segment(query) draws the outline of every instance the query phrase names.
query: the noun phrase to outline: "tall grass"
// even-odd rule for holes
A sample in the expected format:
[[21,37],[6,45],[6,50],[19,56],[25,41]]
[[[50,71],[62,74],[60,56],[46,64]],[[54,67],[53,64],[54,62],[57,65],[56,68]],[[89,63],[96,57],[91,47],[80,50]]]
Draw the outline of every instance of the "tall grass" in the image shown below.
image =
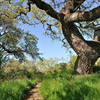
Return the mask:
[[25,93],[24,92],[32,87],[36,84],[38,80],[28,80],[22,79],[24,80],[12,80],[8,81],[0,82],[0,100],[20,100],[25,97]]
[[52,79],[48,79],[44,80],[40,89],[40,92],[44,99],[45,100],[100,100],[100,74],[91,74],[93,75],[81,76],[72,76],[70,75],[66,77],[57,77]]

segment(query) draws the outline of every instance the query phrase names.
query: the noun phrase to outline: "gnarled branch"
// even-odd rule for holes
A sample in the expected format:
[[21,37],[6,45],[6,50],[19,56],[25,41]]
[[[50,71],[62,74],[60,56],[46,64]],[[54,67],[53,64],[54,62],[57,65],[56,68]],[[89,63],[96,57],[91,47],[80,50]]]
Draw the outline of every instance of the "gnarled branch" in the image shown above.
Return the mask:
[[97,19],[100,18],[100,6],[96,7],[98,8],[95,8],[90,11],[84,11],[71,13],[68,15],[67,13],[64,18],[65,22],[71,22],[84,21],[92,21]]
[[57,12],[48,4],[41,0],[30,0],[34,3],[32,4],[36,4],[37,7],[43,10],[49,15],[54,18],[58,20],[60,20],[62,15],[64,15]]

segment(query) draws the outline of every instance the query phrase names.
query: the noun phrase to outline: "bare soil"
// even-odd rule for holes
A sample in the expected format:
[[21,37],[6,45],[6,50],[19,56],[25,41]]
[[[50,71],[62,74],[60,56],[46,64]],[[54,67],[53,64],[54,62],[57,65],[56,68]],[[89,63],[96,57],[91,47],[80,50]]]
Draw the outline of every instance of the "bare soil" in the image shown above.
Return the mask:
[[41,83],[38,83],[36,86],[27,93],[27,98],[26,96],[25,100],[43,100],[39,93],[39,89],[41,85]]

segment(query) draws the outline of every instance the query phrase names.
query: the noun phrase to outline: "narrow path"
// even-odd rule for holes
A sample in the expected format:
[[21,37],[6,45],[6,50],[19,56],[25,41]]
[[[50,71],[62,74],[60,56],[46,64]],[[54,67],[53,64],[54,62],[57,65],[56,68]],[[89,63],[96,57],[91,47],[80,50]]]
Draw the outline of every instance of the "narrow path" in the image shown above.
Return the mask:
[[39,89],[41,85],[41,83],[38,83],[36,86],[27,93],[27,96],[25,100],[43,100],[39,93]]

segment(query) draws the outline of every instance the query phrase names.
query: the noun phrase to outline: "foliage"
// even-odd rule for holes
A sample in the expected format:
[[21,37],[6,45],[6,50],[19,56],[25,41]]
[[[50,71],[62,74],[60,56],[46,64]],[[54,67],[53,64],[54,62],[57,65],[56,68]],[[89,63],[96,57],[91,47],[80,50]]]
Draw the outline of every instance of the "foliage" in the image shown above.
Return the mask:
[[[11,0],[11,3],[6,2],[3,0],[2,1],[2,5],[0,5],[1,7],[0,11],[1,9],[1,16],[2,14],[1,18],[2,16],[6,18],[3,20],[5,20],[9,22],[11,21],[12,22],[16,22],[20,21],[24,23],[25,24],[35,25],[36,24],[45,23],[48,19],[47,14],[42,10],[41,10],[34,5],[31,5],[31,16],[28,16],[29,12],[29,8],[27,4],[24,4],[28,2],[28,0],[22,0],[18,1],[14,0]],[[5,6],[6,4],[6,8]],[[31,21],[32,19],[32,23]],[[29,17],[31,18],[28,18]]]
[[72,76],[70,75],[66,77],[58,77],[51,79],[44,80],[41,87],[40,92],[44,99],[45,100],[99,100],[100,96],[100,78],[99,80],[100,75],[98,74],[92,74],[94,75],[84,76]]
[[37,51],[39,51],[37,47],[37,40],[38,40],[36,36],[31,34],[27,32],[25,32],[19,28],[17,28],[14,26],[11,25],[13,24],[9,25],[10,24],[6,25],[4,23],[4,27],[2,24],[1,26],[0,41],[0,47],[7,53],[5,54],[13,55],[18,59],[21,61],[25,60],[26,57],[24,56],[27,54],[33,58],[33,59],[37,59],[35,58],[39,57],[39,52]]
[[[21,22],[18,20],[17,19],[18,15],[20,17],[22,12],[23,13],[27,11],[24,10],[27,8],[23,7],[22,8],[23,2],[24,1],[17,2],[19,1],[13,2],[12,0],[9,1],[11,1],[10,3],[8,2],[9,0],[7,1],[2,0],[2,2],[1,1],[0,4],[2,3],[2,6],[1,4],[0,7],[0,48],[3,49],[4,53],[5,52],[4,58],[6,54],[7,55],[9,55],[13,56],[12,55],[21,61],[25,60],[26,56],[26,55],[30,56],[34,59],[39,58],[39,50],[37,46],[37,43],[38,39],[35,35],[28,33],[30,32],[25,32],[21,29],[17,27],[17,24]],[[14,3],[12,5],[12,2]]]

